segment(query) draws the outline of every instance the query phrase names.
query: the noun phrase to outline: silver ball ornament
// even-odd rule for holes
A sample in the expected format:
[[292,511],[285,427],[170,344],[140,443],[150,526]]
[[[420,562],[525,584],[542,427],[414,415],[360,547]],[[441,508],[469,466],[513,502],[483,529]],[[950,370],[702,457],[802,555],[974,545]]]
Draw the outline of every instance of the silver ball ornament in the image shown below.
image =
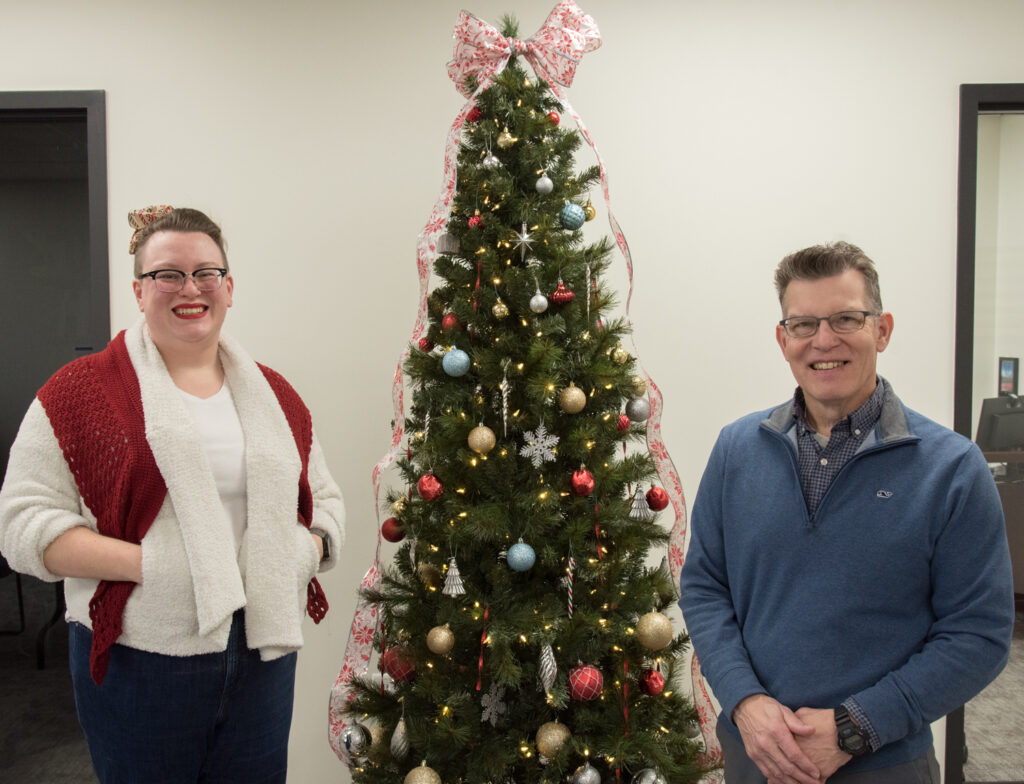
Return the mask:
[[546,296],[538,290],[536,294],[531,299],[529,304],[531,311],[537,314],[540,314],[546,311],[549,305],[549,302]]
[[492,170],[498,168],[501,164],[500,159],[491,152],[488,151],[481,164],[486,169]]
[[648,768],[637,773],[633,780],[633,784],[667,784],[666,780],[657,770]]
[[576,769],[572,775],[571,780],[572,784],[600,784],[601,780],[600,773],[588,762]]
[[626,405],[625,412],[629,419],[635,422],[639,422],[647,420],[650,415],[651,411],[650,405],[647,398],[632,398]]
[[535,186],[537,192],[542,195],[548,195],[554,190],[554,182],[545,173],[536,181]]
[[356,723],[347,729],[344,733],[343,738],[343,742],[347,752],[352,756],[356,756],[362,753],[371,743],[371,732],[363,725]]

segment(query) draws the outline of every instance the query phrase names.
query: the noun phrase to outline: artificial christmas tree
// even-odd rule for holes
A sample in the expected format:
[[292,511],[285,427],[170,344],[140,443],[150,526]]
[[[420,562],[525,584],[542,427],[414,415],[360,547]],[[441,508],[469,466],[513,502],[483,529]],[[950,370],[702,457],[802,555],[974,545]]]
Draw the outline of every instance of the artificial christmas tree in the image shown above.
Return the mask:
[[[650,410],[647,378],[622,343],[630,332],[626,320],[612,316],[614,297],[602,280],[616,250],[613,240],[584,241],[583,225],[595,214],[588,191],[602,182],[601,166],[576,171],[574,157],[582,137],[560,121],[569,104],[548,83],[525,70],[515,52],[523,52],[538,74],[569,84],[579,54],[597,46],[597,26],[569,0],[562,1],[528,48],[507,18],[502,34],[465,13],[456,29],[457,51],[450,72],[471,102],[454,124],[450,144],[458,143],[457,168],[419,244],[424,307],[402,369],[414,388],[411,405],[397,425],[393,448],[409,433],[404,456],[397,461],[405,488],[390,491],[383,537],[400,543],[388,567],[365,578],[352,639],[381,651],[377,675],[358,677],[370,661],[366,652],[347,658],[332,703],[332,743],[353,769],[354,782],[530,783],[545,782],[698,781],[705,763],[695,707],[678,691],[687,640],[660,611],[677,599],[671,573],[646,566],[651,547],[669,542],[655,512],[669,504],[666,492],[654,487],[656,464],[644,443]],[[481,72],[465,63],[492,48],[503,65]],[[430,260],[439,283],[427,294],[424,260]],[[536,41],[546,39],[554,53],[545,61]]]

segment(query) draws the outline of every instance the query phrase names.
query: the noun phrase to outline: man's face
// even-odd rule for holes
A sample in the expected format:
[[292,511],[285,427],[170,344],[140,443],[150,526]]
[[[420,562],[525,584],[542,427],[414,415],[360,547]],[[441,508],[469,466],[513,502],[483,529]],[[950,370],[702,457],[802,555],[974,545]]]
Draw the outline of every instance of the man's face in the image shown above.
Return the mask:
[[[829,427],[862,405],[872,394],[876,385],[876,357],[888,344],[893,326],[892,314],[884,313],[877,317],[868,317],[862,330],[850,333],[835,333],[827,321],[821,321],[818,330],[812,337],[798,338],[789,336],[781,325],[776,328],[777,340],[797,382],[803,391],[808,411],[816,428],[827,423]],[[864,276],[858,270],[847,270],[841,274],[816,280],[795,280],[788,285],[784,297],[784,318],[796,316],[825,317],[841,311],[871,309],[866,300]]]

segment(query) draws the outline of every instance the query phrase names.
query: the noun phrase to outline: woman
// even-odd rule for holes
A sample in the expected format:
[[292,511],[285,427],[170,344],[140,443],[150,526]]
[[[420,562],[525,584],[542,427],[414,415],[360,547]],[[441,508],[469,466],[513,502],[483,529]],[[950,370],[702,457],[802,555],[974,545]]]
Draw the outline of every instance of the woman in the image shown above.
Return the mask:
[[98,353],[72,362],[53,375],[30,406],[11,451],[7,475],[0,496],[0,547],[15,569],[49,581],[65,579],[71,667],[78,712],[100,782],[285,782],[297,649],[301,647],[303,611],[320,620],[327,605],[314,574],[335,565],[343,537],[344,506],[313,433],[307,408],[281,375],[254,362],[235,341],[220,332],[234,291],[220,228],[199,210],[160,207],[132,213],[135,293],[143,318]]

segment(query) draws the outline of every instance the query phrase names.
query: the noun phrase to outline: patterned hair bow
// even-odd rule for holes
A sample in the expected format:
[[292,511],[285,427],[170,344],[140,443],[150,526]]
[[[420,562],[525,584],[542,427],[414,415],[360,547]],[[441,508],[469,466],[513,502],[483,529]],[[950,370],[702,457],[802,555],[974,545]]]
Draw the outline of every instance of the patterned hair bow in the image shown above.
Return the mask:
[[467,76],[474,75],[480,89],[486,88],[492,80],[505,66],[512,54],[523,54],[538,77],[554,85],[571,86],[577,66],[583,54],[596,49],[601,45],[600,33],[594,19],[583,12],[573,0],[562,0],[551,12],[536,34],[524,41],[503,36],[497,29],[466,11],[461,12],[453,34],[455,41],[453,59],[448,63],[447,72],[461,93],[468,98],[475,92],[467,84]]
[[174,207],[167,205],[154,205],[129,212],[128,217],[129,224],[134,230],[129,242],[129,254],[135,253],[140,232],[147,226],[173,211]]

